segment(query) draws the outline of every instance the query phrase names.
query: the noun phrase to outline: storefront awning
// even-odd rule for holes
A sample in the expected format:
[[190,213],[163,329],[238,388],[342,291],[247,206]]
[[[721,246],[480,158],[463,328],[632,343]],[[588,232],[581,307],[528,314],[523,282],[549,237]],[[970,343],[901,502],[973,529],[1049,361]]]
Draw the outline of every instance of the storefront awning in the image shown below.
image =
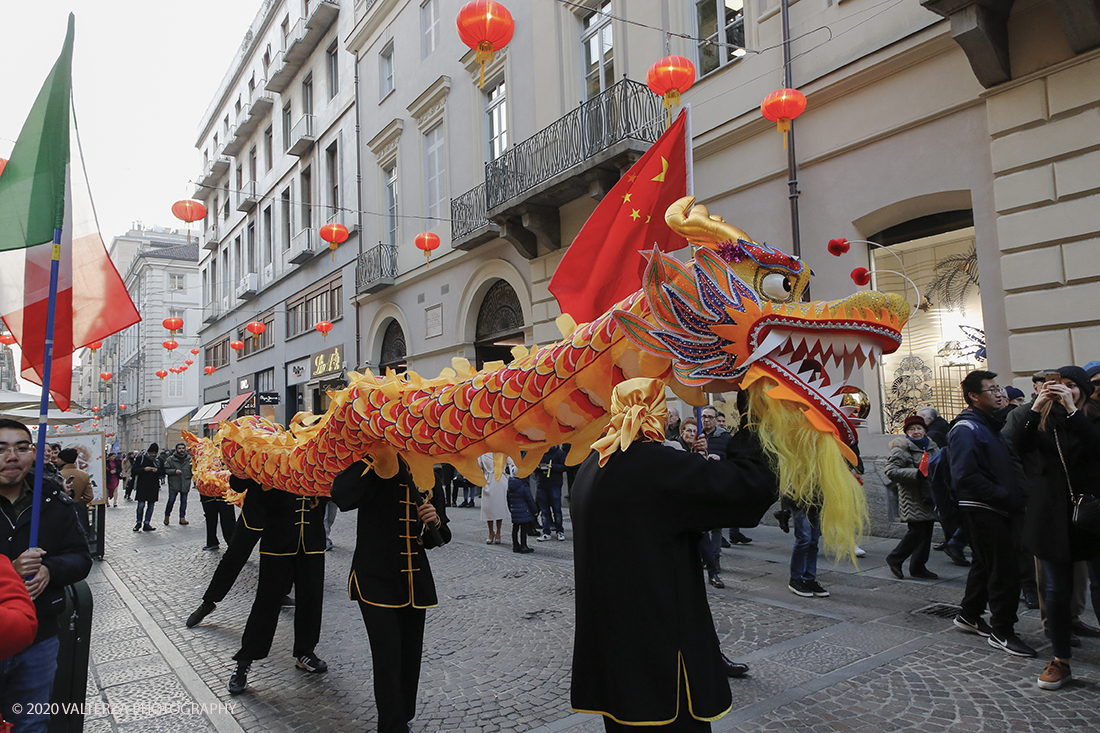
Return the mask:
[[226,399],[205,404],[190,418],[190,423],[202,425],[205,421],[221,411],[227,404]]
[[212,426],[216,425],[222,421],[230,419],[235,412],[252,396],[253,392],[249,391],[238,395],[230,399],[223,409],[210,419],[208,424]]
[[171,427],[182,420],[197,409],[193,407],[179,407],[177,408],[164,408],[161,410],[163,424],[167,427]]

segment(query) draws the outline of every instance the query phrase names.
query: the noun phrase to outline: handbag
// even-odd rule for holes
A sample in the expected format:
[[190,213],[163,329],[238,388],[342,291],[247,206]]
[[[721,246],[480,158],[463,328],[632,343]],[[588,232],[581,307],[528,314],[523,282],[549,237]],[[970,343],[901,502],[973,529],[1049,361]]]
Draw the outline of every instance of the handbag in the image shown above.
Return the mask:
[[1072,510],[1071,517],[1071,522],[1073,526],[1090,533],[1100,534],[1100,500],[1096,496],[1085,494],[1077,494],[1073,492],[1068,470],[1056,431],[1054,433],[1057,450],[1065,472],[1070,493],[1071,506]]

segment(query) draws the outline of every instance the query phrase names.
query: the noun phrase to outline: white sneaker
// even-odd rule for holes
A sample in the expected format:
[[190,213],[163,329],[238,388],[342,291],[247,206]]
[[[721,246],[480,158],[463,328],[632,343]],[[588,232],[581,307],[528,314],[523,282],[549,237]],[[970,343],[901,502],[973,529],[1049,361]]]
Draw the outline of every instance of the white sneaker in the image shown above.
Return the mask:
[[563,541],[566,539],[564,533],[562,532],[558,532],[556,536],[558,541]]
[[867,552],[857,545],[854,553],[856,557],[865,557]]
[[551,540],[551,536],[548,534],[543,533],[540,537],[539,537],[537,541],[542,542]]

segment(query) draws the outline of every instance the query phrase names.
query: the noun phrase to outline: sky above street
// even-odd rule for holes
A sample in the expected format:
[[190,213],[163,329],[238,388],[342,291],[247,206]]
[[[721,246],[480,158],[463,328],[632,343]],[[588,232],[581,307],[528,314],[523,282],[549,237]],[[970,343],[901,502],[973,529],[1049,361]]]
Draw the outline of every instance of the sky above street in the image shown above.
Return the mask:
[[0,20],[4,30],[0,53],[0,157],[8,157],[34,100],[62,48],[69,11],[76,17],[73,69],[74,103],[85,161],[103,239],[107,245],[138,221],[146,225],[185,226],[170,213],[172,202],[193,195],[193,181],[201,172],[201,156],[194,146],[200,120],[261,5],[261,0],[194,0],[185,4],[146,0],[40,0],[36,2],[4,2]]

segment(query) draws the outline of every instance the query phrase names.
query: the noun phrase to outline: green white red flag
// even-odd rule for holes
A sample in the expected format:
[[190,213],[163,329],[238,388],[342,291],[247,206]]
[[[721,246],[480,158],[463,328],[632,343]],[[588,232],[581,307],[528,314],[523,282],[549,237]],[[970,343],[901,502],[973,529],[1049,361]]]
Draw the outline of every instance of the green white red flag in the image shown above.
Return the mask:
[[119,331],[139,321],[140,316],[107,253],[99,233],[83,165],[71,100],[71,63],[75,20],[71,14],[64,47],[33,105],[0,178],[0,317],[15,337],[22,351],[22,377],[42,385],[46,338],[46,318],[55,230],[60,230],[60,263],[57,293],[50,390],[57,406],[68,410],[71,386],[71,358],[75,350]]

